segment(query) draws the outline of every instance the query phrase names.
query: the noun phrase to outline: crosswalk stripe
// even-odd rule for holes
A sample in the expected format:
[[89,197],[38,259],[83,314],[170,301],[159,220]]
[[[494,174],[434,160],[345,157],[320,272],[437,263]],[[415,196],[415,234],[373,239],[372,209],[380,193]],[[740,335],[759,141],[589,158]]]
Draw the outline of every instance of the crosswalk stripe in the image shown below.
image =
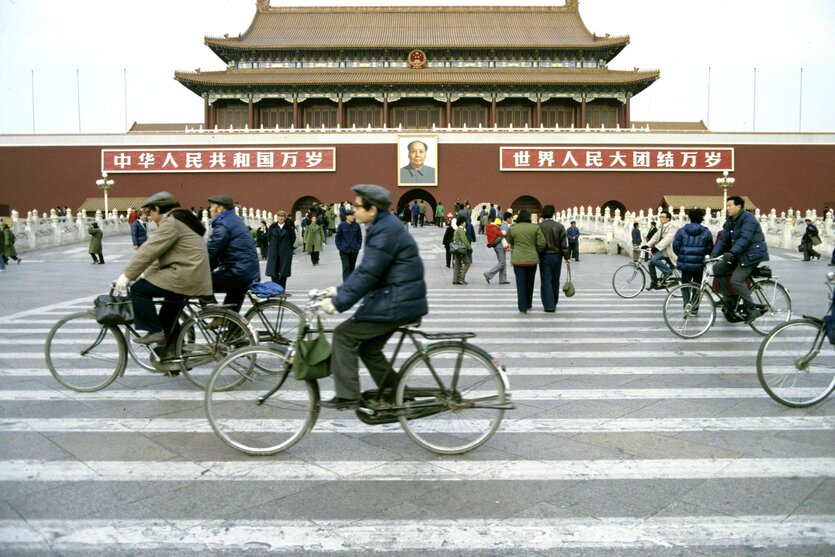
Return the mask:
[[383,548],[391,552],[460,552],[485,551],[489,553],[609,548],[652,550],[678,548],[689,552],[695,547],[741,547],[754,545],[760,549],[835,545],[835,515],[751,515],[734,517],[719,516],[602,517],[479,519],[366,520],[347,519],[283,520],[71,520],[0,520],[0,539],[9,540],[7,547],[14,551],[119,551],[129,547],[133,551],[246,551],[258,550],[274,552],[375,552]]
[[[547,419],[504,419],[499,430],[504,433],[600,433],[623,432],[764,431],[817,431],[835,429],[835,416],[789,416],[767,417],[753,417],[690,418]],[[49,419],[4,417],[0,421],[0,432],[99,433],[158,433],[162,432],[185,433],[207,433],[212,431],[207,419],[169,419],[159,418],[137,419],[109,418],[55,418]],[[355,419],[317,420],[313,433],[345,433],[349,434],[402,432],[399,424],[367,425]],[[297,420],[268,419],[254,420],[226,420],[230,426],[238,424],[234,429],[239,432],[244,423],[248,431],[288,432],[297,430],[300,424]],[[431,421],[427,421],[427,427],[431,429]],[[466,423],[472,427],[473,420]]]
[[[599,400],[704,399],[736,399],[767,398],[768,396],[762,388],[693,388],[671,389],[593,389],[579,388],[562,390],[552,389],[511,391],[513,401]],[[80,401],[84,402],[103,401],[195,401],[204,399],[203,391],[155,390],[146,389],[134,391],[130,390],[110,389],[91,393],[76,393],[66,390],[0,390],[0,401]],[[307,396],[302,392],[285,393],[284,398],[288,400],[302,400]],[[228,400],[237,396],[233,393],[216,393],[212,396],[217,400]],[[332,391],[322,390],[320,396],[324,399],[335,395]]]
[[720,515],[691,517],[636,517],[554,518],[378,520],[183,520],[169,521],[162,519],[138,520],[0,520],[0,538],[8,541],[9,550],[74,551],[111,550],[201,551],[206,554],[213,551],[330,552],[375,552],[383,548],[391,552],[459,552],[486,551],[492,553],[586,548],[661,549],[679,548],[689,552],[695,547],[741,547],[755,545],[760,549],[835,545],[835,515],[753,515],[733,517]]
[[488,461],[464,460],[412,461],[318,460],[314,462],[285,460],[201,461],[86,461],[0,460],[0,481],[30,482],[109,481],[275,481],[277,477],[285,481],[558,481],[764,478],[835,478],[835,458],[741,458],[734,459],[550,460],[506,460]]

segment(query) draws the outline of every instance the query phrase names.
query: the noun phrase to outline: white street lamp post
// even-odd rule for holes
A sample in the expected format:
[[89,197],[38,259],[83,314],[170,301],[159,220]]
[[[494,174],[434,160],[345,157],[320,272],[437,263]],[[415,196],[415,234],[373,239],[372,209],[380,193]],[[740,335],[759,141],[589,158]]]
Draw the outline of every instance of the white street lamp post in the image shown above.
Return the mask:
[[736,179],[732,177],[728,177],[729,171],[725,170],[722,177],[715,180],[717,184],[723,191],[723,203],[721,211],[723,217],[725,216],[727,204],[727,192],[730,187],[732,187]]
[[107,178],[107,172],[102,172],[102,178],[96,180],[96,184],[98,188],[102,190],[104,195],[105,211],[105,218],[109,217],[108,190],[111,189],[115,184],[115,180]]

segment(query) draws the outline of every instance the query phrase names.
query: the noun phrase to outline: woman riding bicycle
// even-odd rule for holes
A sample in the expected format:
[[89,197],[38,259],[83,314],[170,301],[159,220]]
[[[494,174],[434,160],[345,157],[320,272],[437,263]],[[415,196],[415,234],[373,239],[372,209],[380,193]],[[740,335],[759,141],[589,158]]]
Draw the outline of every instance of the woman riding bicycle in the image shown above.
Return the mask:
[[[185,299],[191,296],[212,296],[212,282],[208,251],[203,238],[205,228],[194,214],[180,206],[168,192],[162,191],[153,195],[142,205],[142,209],[148,209],[150,218],[157,224],[158,229],[135,253],[115,283],[114,290],[122,292],[126,291],[129,281],[136,280],[131,289],[131,298],[134,309],[134,323],[136,329],[149,332],[133,342],[146,345],[164,343],[173,337],[172,332]],[[158,316],[153,301],[153,297],[161,297],[165,300]]]
[[428,313],[423,265],[415,240],[389,210],[392,200],[390,192],[378,185],[356,185],[351,188],[356,195],[354,202],[356,221],[367,226],[363,259],[341,286],[328,288],[331,298],[323,300],[322,309],[328,313],[346,311],[362,298],[362,303],[353,316],[336,327],[333,336],[332,368],[335,382],[336,395],[333,399],[320,402],[323,407],[341,409],[357,408],[361,403],[358,357],[362,359],[380,389],[395,386],[379,384],[390,370],[390,365],[383,353],[383,347],[397,328],[405,324],[412,323]]

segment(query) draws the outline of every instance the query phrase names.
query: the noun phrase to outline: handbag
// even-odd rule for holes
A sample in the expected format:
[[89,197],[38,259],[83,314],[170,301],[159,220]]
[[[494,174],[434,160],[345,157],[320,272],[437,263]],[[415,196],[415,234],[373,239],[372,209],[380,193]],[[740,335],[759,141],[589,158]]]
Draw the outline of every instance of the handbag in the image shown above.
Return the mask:
[[313,338],[306,338],[304,333],[305,321],[301,321],[297,338],[295,356],[293,362],[293,375],[296,380],[312,380],[324,378],[330,375],[331,346],[324,333],[321,319],[317,317],[317,335]]
[[565,296],[570,297],[575,296],[575,288],[572,281],[571,276],[571,270],[570,266],[567,267],[568,273],[568,279],[563,286],[563,292]]
[[463,242],[457,241],[452,241],[450,244],[450,253],[454,255],[465,255],[468,251],[466,246]]
[[126,295],[116,295],[112,289],[109,294],[100,295],[94,299],[95,318],[97,322],[103,325],[120,325],[132,323],[134,320],[134,311],[131,299]]
[[811,235],[811,242],[813,246],[817,246],[821,244],[822,242],[821,238],[817,235],[813,235],[812,237]]

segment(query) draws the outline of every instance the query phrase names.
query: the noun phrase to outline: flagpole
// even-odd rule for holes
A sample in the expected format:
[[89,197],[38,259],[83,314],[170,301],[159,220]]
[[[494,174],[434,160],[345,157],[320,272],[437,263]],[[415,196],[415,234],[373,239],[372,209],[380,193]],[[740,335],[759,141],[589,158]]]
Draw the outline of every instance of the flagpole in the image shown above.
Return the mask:
[[798,132],[802,132],[802,103],[803,81],[803,69],[801,66],[800,71],[800,77],[799,100],[799,107],[798,128]]
[[706,124],[709,130],[710,124],[709,126],[710,120],[710,102],[711,80],[711,67],[708,67],[708,75],[707,98],[707,113]]
[[123,68],[123,73],[124,95],[124,127],[125,131],[128,131],[127,122],[128,122],[127,118],[127,87],[126,68]]
[[80,109],[81,111],[80,94],[80,77],[78,69],[76,69],[77,81],[77,102],[78,124],[78,132],[81,133],[81,114]]
[[32,114],[32,133],[35,134],[35,95],[34,72],[34,68],[31,71],[31,92]]
[[754,67],[754,72],[753,95],[753,114],[752,131],[756,132],[756,98],[757,80],[757,76],[756,67]]

